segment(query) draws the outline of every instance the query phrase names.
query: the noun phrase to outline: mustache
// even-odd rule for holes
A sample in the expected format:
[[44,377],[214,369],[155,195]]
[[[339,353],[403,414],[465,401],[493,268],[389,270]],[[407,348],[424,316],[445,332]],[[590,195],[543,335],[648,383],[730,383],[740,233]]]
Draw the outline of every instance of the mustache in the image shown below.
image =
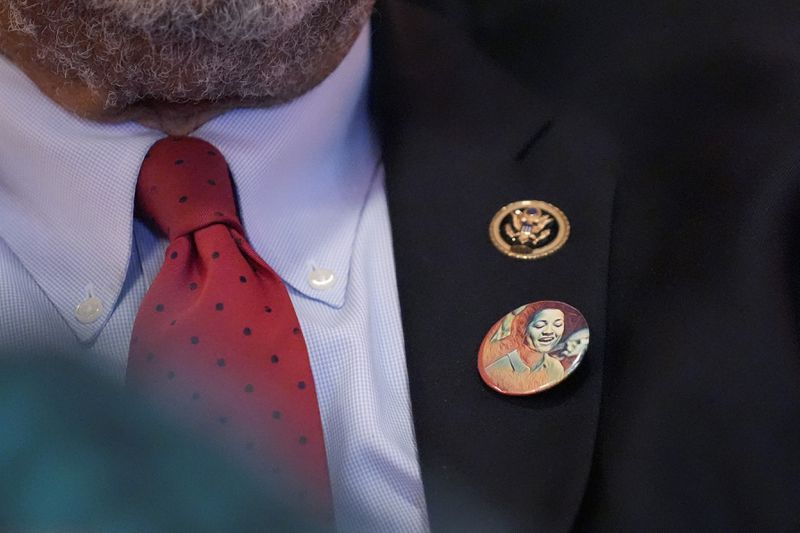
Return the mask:
[[307,16],[326,4],[326,0],[68,0],[74,9],[93,11],[112,24],[148,35],[154,40],[167,35],[194,38],[201,38],[210,42],[225,43],[233,36],[238,40],[255,40],[268,38],[290,31],[302,23]]
[[[28,0],[6,0],[12,21],[26,20],[26,24],[18,24],[16,29],[32,35],[47,27],[70,26],[80,22],[88,36],[97,37],[108,33],[111,28],[118,32],[134,33],[138,39],[156,44],[165,41],[189,43],[201,41],[223,45],[233,42],[266,40],[290,32],[308,22],[310,14],[332,10],[331,0],[65,0],[61,2],[40,2]],[[353,1],[339,2],[339,6],[353,4]]]

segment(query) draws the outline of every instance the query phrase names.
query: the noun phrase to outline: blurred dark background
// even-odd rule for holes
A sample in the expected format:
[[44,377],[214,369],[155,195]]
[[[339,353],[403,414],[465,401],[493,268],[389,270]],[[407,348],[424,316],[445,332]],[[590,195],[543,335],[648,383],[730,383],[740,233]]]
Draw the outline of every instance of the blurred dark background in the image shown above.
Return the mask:
[[[745,91],[773,74],[764,70],[764,65],[775,62],[789,66],[797,61],[800,38],[800,4],[794,0],[771,0],[764,2],[737,0],[665,0],[645,1],[623,0],[413,0],[418,4],[433,8],[465,28],[478,46],[532,89],[555,103],[590,107],[602,118],[618,119],[618,114],[630,112],[629,104],[647,106],[647,100],[663,97],[666,90],[693,91],[691,80],[678,81],[684,86],[669,85],[674,73],[686,74],[688,68],[698,69],[697,78],[726,68],[745,73],[741,83]],[[699,79],[698,93],[715,94],[719,87],[704,87]],[[732,56],[745,64],[731,65]],[[704,101],[697,104],[704,107],[715,103]]]
[[528,85],[551,97],[562,98],[567,95],[555,94],[557,87],[564,87],[561,81],[581,75],[587,65],[594,64],[606,54],[604,50],[619,32],[618,26],[624,23],[625,16],[633,17],[638,9],[629,2],[617,2],[621,6],[614,6],[612,2],[590,0],[577,2],[557,0],[415,0],[418,4],[435,9],[468,30],[477,45]]

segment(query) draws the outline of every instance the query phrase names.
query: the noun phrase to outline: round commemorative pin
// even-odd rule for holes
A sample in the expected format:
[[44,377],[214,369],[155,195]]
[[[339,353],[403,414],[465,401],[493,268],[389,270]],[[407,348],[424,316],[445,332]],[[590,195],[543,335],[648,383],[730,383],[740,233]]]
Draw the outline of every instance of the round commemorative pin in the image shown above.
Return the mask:
[[478,357],[478,370],[485,383],[494,390],[507,395],[531,395],[552,388],[568,377],[581,363],[588,349],[590,336],[588,324],[580,311],[565,303],[557,301],[538,301],[526,304],[508,313],[492,326],[480,346]]

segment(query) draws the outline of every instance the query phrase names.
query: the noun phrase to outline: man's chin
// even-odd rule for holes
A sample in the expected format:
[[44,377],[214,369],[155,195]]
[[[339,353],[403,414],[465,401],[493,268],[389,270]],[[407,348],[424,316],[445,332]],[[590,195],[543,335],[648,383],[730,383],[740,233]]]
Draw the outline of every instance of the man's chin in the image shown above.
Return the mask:
[[[197,39],[180,39],[171,33],[165,36],[164,30],[132,33],[114,24],[113,19],[77,10],[75,3],[10,3],[16,11],[0,9],[0,49],[16,64],[55,102],[82,118],[102,122],[134,121],[173,134],[187,134],[209,119],[234,107],[264,107],[296,98],[314,87],[330,74],[344,57],[368,20],[373,2],[369,0],[349,0],[345,2],[330,1],[330,10],[311,11],[308,22],[296,31],[271,39],[253,40],[248,32],[235,32],[225,41],[214,40],[215,33],[197,20]],[[89,40],[89,34],[99,36],[97,40]],[[196,29],[188,23],[188,31]]]
[[234,108],[251,107],[266,107],[274,104],[275,100],[267,97],[261,99],[252,99],[245,101],[233,98],[216,101],[203,101],[184,103],[177,103],[151,100],[137,103],[113,115],[109,122],[135,121],[146,127],[158,130],[171,135],[177,136],[188,135],[210,120]]

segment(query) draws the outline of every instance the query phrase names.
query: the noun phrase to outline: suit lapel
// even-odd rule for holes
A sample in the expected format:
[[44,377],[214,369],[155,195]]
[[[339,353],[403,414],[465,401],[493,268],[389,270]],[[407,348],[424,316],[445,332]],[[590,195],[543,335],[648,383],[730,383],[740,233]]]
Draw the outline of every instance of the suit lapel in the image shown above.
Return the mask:
[[[496,514],[488,523],[546,531],[569,530],[581,503],[592,460],[599,406],[605,331],[606,274],[611,223],[614,175],[605,138],[590,126],[568,118],[557,117],[487,63],[433,17],[404,4],[380,3],[375,17],[373,107],[384,141],[384,159],[415,429],[430,519],[435,530],[463,522],[471,501]],[[566,381],[546,393],[528,397],[506,397],[483,385],[476,368],[478,346],[491,325],[507,312],[527,302],[549,299],[565,301],[583,312],[592,330],[591,346],[582,366]],[[572,223],[572,236],[564,248],[553,256],[533,262],[516,261],[499,254],[488,241],[488,222],[499,207],[521,198],[549,201],[564,210]]]

